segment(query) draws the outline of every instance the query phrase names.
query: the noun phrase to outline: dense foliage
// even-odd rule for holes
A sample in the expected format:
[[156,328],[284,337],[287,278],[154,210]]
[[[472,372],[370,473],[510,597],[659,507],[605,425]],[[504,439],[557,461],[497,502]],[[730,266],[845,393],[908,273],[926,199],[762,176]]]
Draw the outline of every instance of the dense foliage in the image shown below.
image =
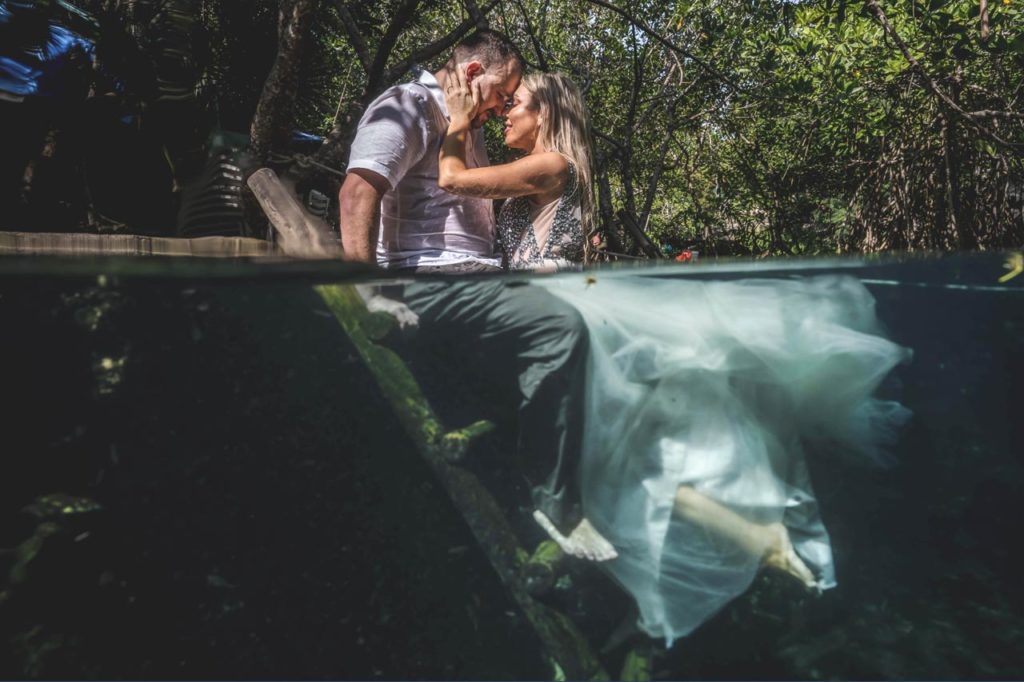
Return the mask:
[[[343,169],[347,146],[362,107],[386,86],[407,78],[410,65],[440,66],[457,40],[478,25],[500,29],[518,41],[532,68],[566,71],[585,88],[594,134],[599,221],[610,252],[656,256],[664,245],[721,254],[784,254],[913,249],[967,249],[1017,246],[1024,238],[1024,13],[1019,0],[723,0],[717,3],[602,0],[384,0],[370,4],[357,0],[165,0],[161,3],[202,19],[203,33],[189,43],[200,102],[222,128],[252,129],[259,157],[280,147],[281,131],[295,127],[329,137],[317,158],[326,166]],[[142,0],[104,1],[90,4],[138,18]],[[491,134],[492,158],[505,157],[496,128]],[[332,195],[337,176],[313,178]],[[156,22],[152,17],[134,29],[143,38]]]
[[394,66],[476,17],[516,37],[534,68],[567,71],[585,87],[595,135],[602,218],[613,248],[639,253],[627,221],[641,226],[657,242],[727,253],[812,253],[859,250],[985,248],[1018,244],[1024,236],[1024,108],[1024,13],[1014,0],[846,3],[839,0],[806,2],[633,3],[626,9],[617,4],[576,0],[517,0],[486,5],[427,2],[357,3],[324,5],[308,70],[302,122],[326,130],[337,122],[349,132],[358,107],[400,73],[380,69]]

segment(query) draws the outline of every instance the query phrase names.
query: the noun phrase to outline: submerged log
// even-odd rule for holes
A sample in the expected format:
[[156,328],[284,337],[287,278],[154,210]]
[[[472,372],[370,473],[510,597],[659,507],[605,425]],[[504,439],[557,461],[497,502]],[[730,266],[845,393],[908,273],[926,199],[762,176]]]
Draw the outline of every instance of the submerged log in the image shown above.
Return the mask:
[[453,443],[464,449],[474,437],[490,429],[488,422],[478,422],[460,431],[446,431],[405,364],[394,352],[373,342],[366,331],[376,323],[353,286],[335,285],[315,287],[352,341],[366,365],[370,369],[400,422],[468,525],[491,564],[543,643],[554,665],[570,679],[607,679],[607,675],[585,638],[565,615],[535,600],[531,595],[524,577],[522,556],[526,555],[498,504],[474,474],[450,463]]
[[566,556],[557,543],[552,540],[546,540],[538,545],[534,552],[524,564],[522,570],[523,579],[528,592],[535,597],[539,597],[549,592],[555,585]]
[[629,649],[625,657],[619,679],[625,682],[644,682],[651,679],[653,667],[653,650],[648,646],[634,646]]

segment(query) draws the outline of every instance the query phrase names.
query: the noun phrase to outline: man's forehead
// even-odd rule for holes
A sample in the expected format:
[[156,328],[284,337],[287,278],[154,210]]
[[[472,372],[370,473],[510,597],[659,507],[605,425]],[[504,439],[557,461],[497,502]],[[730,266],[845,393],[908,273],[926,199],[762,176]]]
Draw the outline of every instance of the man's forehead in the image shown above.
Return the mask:
[[522,71],[515,61],[511,61],[505,66],[501,75],[502,79],[502,89],[510,96],[518,89],[522,76]]

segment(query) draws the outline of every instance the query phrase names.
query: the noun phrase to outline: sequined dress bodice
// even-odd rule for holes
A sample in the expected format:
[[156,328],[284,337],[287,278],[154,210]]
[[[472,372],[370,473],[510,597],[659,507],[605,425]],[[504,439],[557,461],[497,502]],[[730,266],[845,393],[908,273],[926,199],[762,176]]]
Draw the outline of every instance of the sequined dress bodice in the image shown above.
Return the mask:
[[533,269],[546,266],[560,267],[581,262],[583,258],[584,242],[578,186],[578,175],[574,164],[569,160],[568,167],[569,176],[562,195],[550,204],[537,207],[526,197],[515,197],[506,201],[499,215],[497,225],[500,247],[504,255],[506,267],[511,270]]

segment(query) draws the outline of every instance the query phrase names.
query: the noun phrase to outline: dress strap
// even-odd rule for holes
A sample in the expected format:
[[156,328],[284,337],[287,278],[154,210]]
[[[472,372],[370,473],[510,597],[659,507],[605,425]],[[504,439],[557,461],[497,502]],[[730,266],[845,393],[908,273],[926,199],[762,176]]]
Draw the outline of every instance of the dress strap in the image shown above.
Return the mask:
[[560,154],[568,163],[569,171],[569,180],[566,184],[566,187],[563,194],[567,196],[571,196],[577,192],[578,188],[578,172],[575,161],[565,153],[556,150],[556,153]]

